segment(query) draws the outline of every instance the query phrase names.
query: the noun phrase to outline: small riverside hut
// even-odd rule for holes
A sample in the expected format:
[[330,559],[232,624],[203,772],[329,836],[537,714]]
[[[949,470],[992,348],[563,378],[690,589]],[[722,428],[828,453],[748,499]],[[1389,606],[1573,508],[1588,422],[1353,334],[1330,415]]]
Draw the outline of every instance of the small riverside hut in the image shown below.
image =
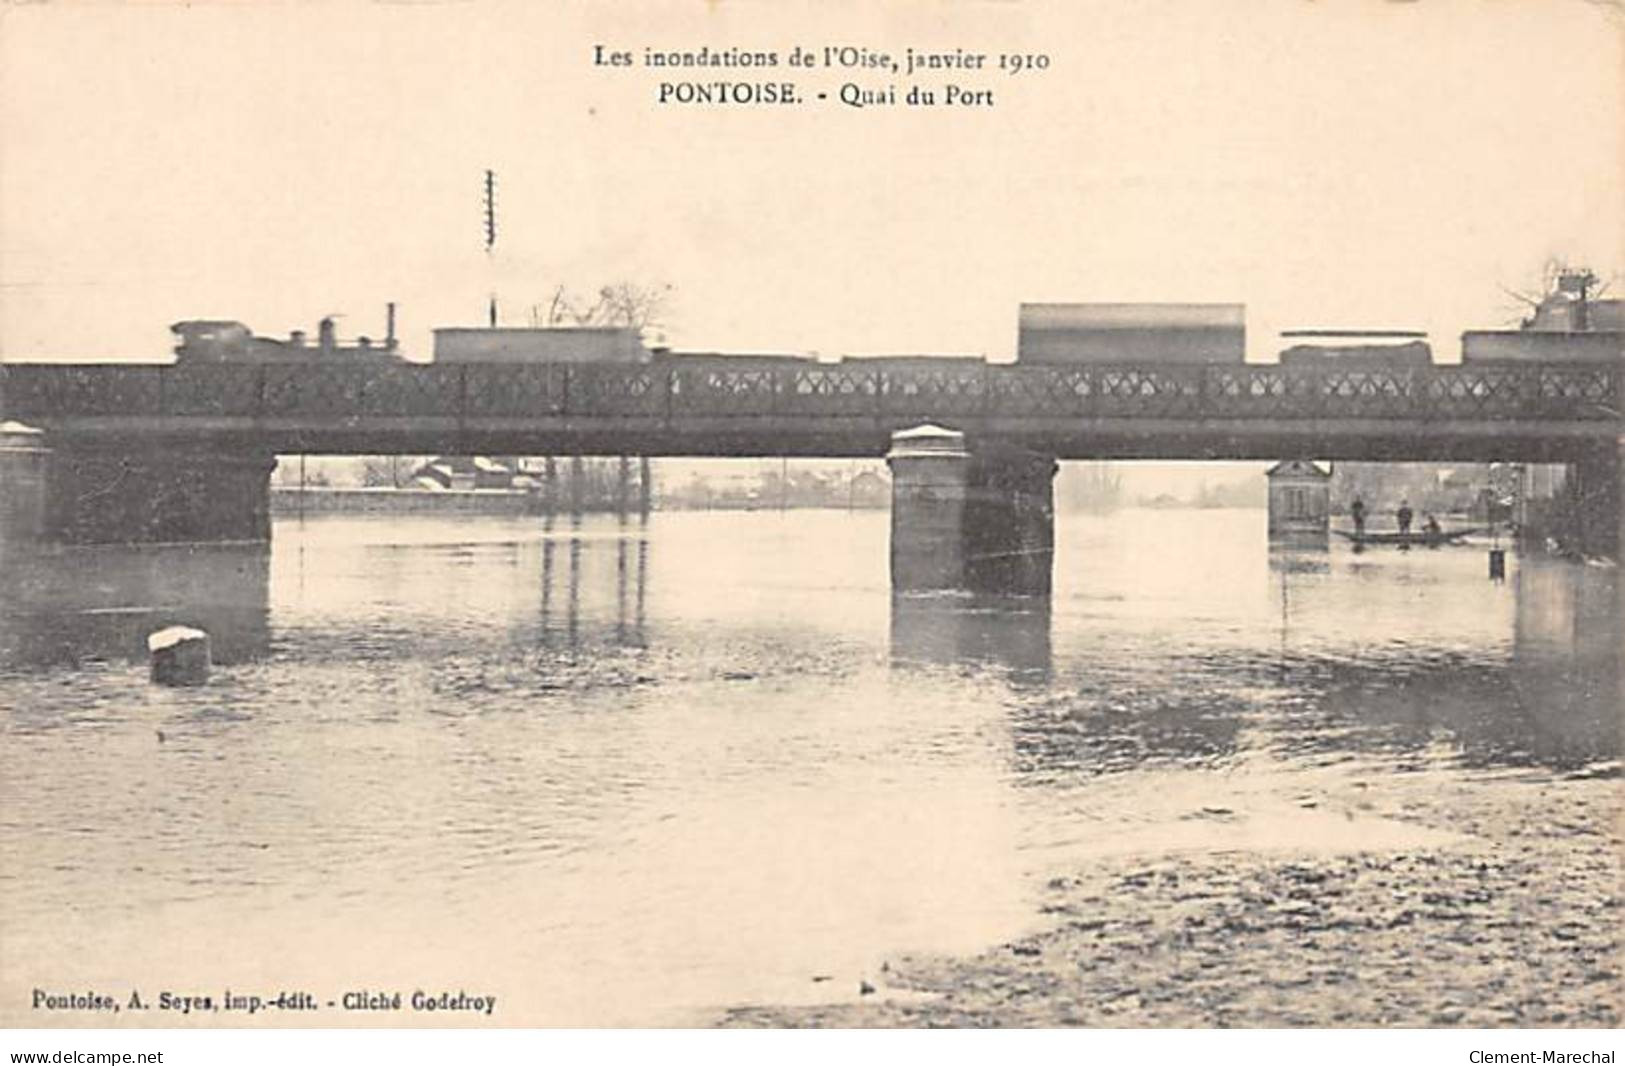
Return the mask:
[[1325,537],[1329,527],[1330,472],[1309,460],[1286,460],[1278,463],[1266,472],[1268,483],[1268,529],[1271,537],[1282,538],[1312,536]]

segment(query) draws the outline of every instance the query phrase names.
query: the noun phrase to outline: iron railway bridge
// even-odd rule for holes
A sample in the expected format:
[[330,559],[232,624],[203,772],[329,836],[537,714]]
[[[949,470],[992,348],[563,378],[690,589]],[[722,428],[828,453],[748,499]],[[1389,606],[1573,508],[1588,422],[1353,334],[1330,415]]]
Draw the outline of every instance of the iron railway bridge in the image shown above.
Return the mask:
[[1514,363],[1419,367],[1243,364],[1003,365],[968,359],[898,357],[827,364],[763,357],[674,357],[641,364],[272,364],[262,365],[0,364],[0,417],[41,428],[56,445],[134,449],[188,447],[279,453],[452,453],[859,457],[885,454],[892,432],[928,422],[1061,458],[1269,459],[1293,456],[1340,459],[1577,462],[1599,449],[1613,455],[1624,430],[1622,364]]

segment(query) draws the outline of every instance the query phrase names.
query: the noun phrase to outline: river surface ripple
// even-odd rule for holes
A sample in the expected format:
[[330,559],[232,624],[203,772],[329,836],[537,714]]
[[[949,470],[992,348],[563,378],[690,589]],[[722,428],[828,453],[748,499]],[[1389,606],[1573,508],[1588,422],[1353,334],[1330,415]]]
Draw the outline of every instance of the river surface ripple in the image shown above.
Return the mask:
[[[308,988],[324,1000],[352,989],[464,989],[498,995],[500,1024],[641,1024],[694,1021],[723,1004],[808,1002],[852,992],[846,979],[896,951],[974,952],[1031,924],[1043,880],[1105,854],[1352,850],[1434,844],[1439,832],[1393,820],[1333,818],[1301,800],[1332,775],[1401,772],[1498,787],[1509,772],[1581,772],[1619,759],[1621,719],[1619,598],[1612,569],[1514,558],[1506,583],[1488,581],[1484,545],[1414,552],[1269,549],[1262,511],[1128,511],[1059,519],[1054,601],[892,600],[885,512],[657,513],[649,519],[341,518],[278,521],[271,549],[74,550],[6,576],[0,605],[0,1019],[51,1025],[21,1009],[30,990]],[[144,635],[176,621],[209,629],[218,667],[201,689],[163,689],[146,681]],[[325,1014],[300,1024],[402,1023],[403,1018]]]

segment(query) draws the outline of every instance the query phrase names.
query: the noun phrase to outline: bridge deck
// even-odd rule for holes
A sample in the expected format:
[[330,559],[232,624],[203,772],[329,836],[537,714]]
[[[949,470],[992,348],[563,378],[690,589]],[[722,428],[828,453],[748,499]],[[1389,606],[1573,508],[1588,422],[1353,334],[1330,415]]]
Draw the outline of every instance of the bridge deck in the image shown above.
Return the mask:
[[973,360],[834,364],[689,364],[677,360],[635,365],[226,365],[0,364],[0,417],[35,424],[62,436],[160,442],[190,440],[292,451],[371,452],[434,450],[675,455],[880,455],[892,430],[928,421],[1000,437],[1066,456],[1253,458],[1302,452],[1328,458],[1561,459],[1625,432],[1621,416],[1622,368],[1616,364],[1508,364],[1412,368],[1261,365],[995,365]]

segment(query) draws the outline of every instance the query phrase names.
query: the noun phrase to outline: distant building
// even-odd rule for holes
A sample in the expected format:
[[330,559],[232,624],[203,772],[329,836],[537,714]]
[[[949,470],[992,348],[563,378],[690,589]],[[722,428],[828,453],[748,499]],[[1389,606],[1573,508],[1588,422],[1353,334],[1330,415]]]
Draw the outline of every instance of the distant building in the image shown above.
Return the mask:
[[468,490],[475,489],[510,489],[515,487],[515,475],[512,468],[484,456],[462,457],[443,457],[435,457],[412,474],[414,485],[419,488]]
[[[1616,298],[1600,299],[1591,295],[1600,280],[1587,268],[1561,270],[1551,288],[1517,330],[1470,331],[1463,334],[1463,363],[1472,365],[1543,362],[1591,365],[1602,371],[1625,364],[1625,301]],[[1496,485],[1485,510],[1495,520],[1510,512],[1522,544],[1544,545],[1573,550],[1581,543],[1581,518],[1573,469],[1558,464],[1529,464],[1512,468],[1514,485]]]
[[1468,331],[1463,334],[1462,355],[1463,363],[1469,365],[1537,362],[1614,364],[1625,358],[1625,331],[1615,330],[1573,332],[1529,328],[1512,331]]
[[642,363],[652,360],[652,352],[644,346],[637,329],[608,327],[458,328],[434,329],[434,360],[438,363]]
[[1054,491],[1056,506],[1063,511],[1076,512],[1080,511],[1099,512],[1114,510],[1124,499],[1122,473],[1111,462],[1071,462],[1062,465],[1055,482]]
[[1020,306],[1017,361],[1023,363],[1056,364],[1085,363],[1241,363],[1245,355],[1245,305],[1238,304],[1127,303],[1025,303]]
[[862,471],[852,477],[849,483],[849,496],[850,506],[856,508],[886,508],[890,502],[890,482],[875,471]]
[[1533,314],[1521,324],[1521,329],[1539,332],[1588,332],[1592,331],[1619,332],[1623,327],[1621,310],[1625,302],[1618,299],[1581,300],[1560,291],[1546,296],[1535,308]]
[[1329,528],[1330,472],[1308,460],[1289,460],[1278,463],[1266,472],[1268,483],[1268,529],[1271,537],[1286,538],[1297,536],[1325,537]]
[[1587,270],[1564,270],[1558,277],[1552,291],[1544,296],[1518,330],[1470,331],[1463,334],[1463,362],[1476,364],[1506,362],[1617,363],[1625,358],[1625,301],[1616,298],[1596,300],[1589,293],[1598,280]]
[[1591,291],[1600,281],[1589,269],[1563,269],[1557,276],[1552,292],[1548,293],[1536,307],[1533,315],[1522,323],[1522,329],[1546,332],[1617,332],[1625,330],[1625,301],[1616,298],[1598,299],[1591,297]]

